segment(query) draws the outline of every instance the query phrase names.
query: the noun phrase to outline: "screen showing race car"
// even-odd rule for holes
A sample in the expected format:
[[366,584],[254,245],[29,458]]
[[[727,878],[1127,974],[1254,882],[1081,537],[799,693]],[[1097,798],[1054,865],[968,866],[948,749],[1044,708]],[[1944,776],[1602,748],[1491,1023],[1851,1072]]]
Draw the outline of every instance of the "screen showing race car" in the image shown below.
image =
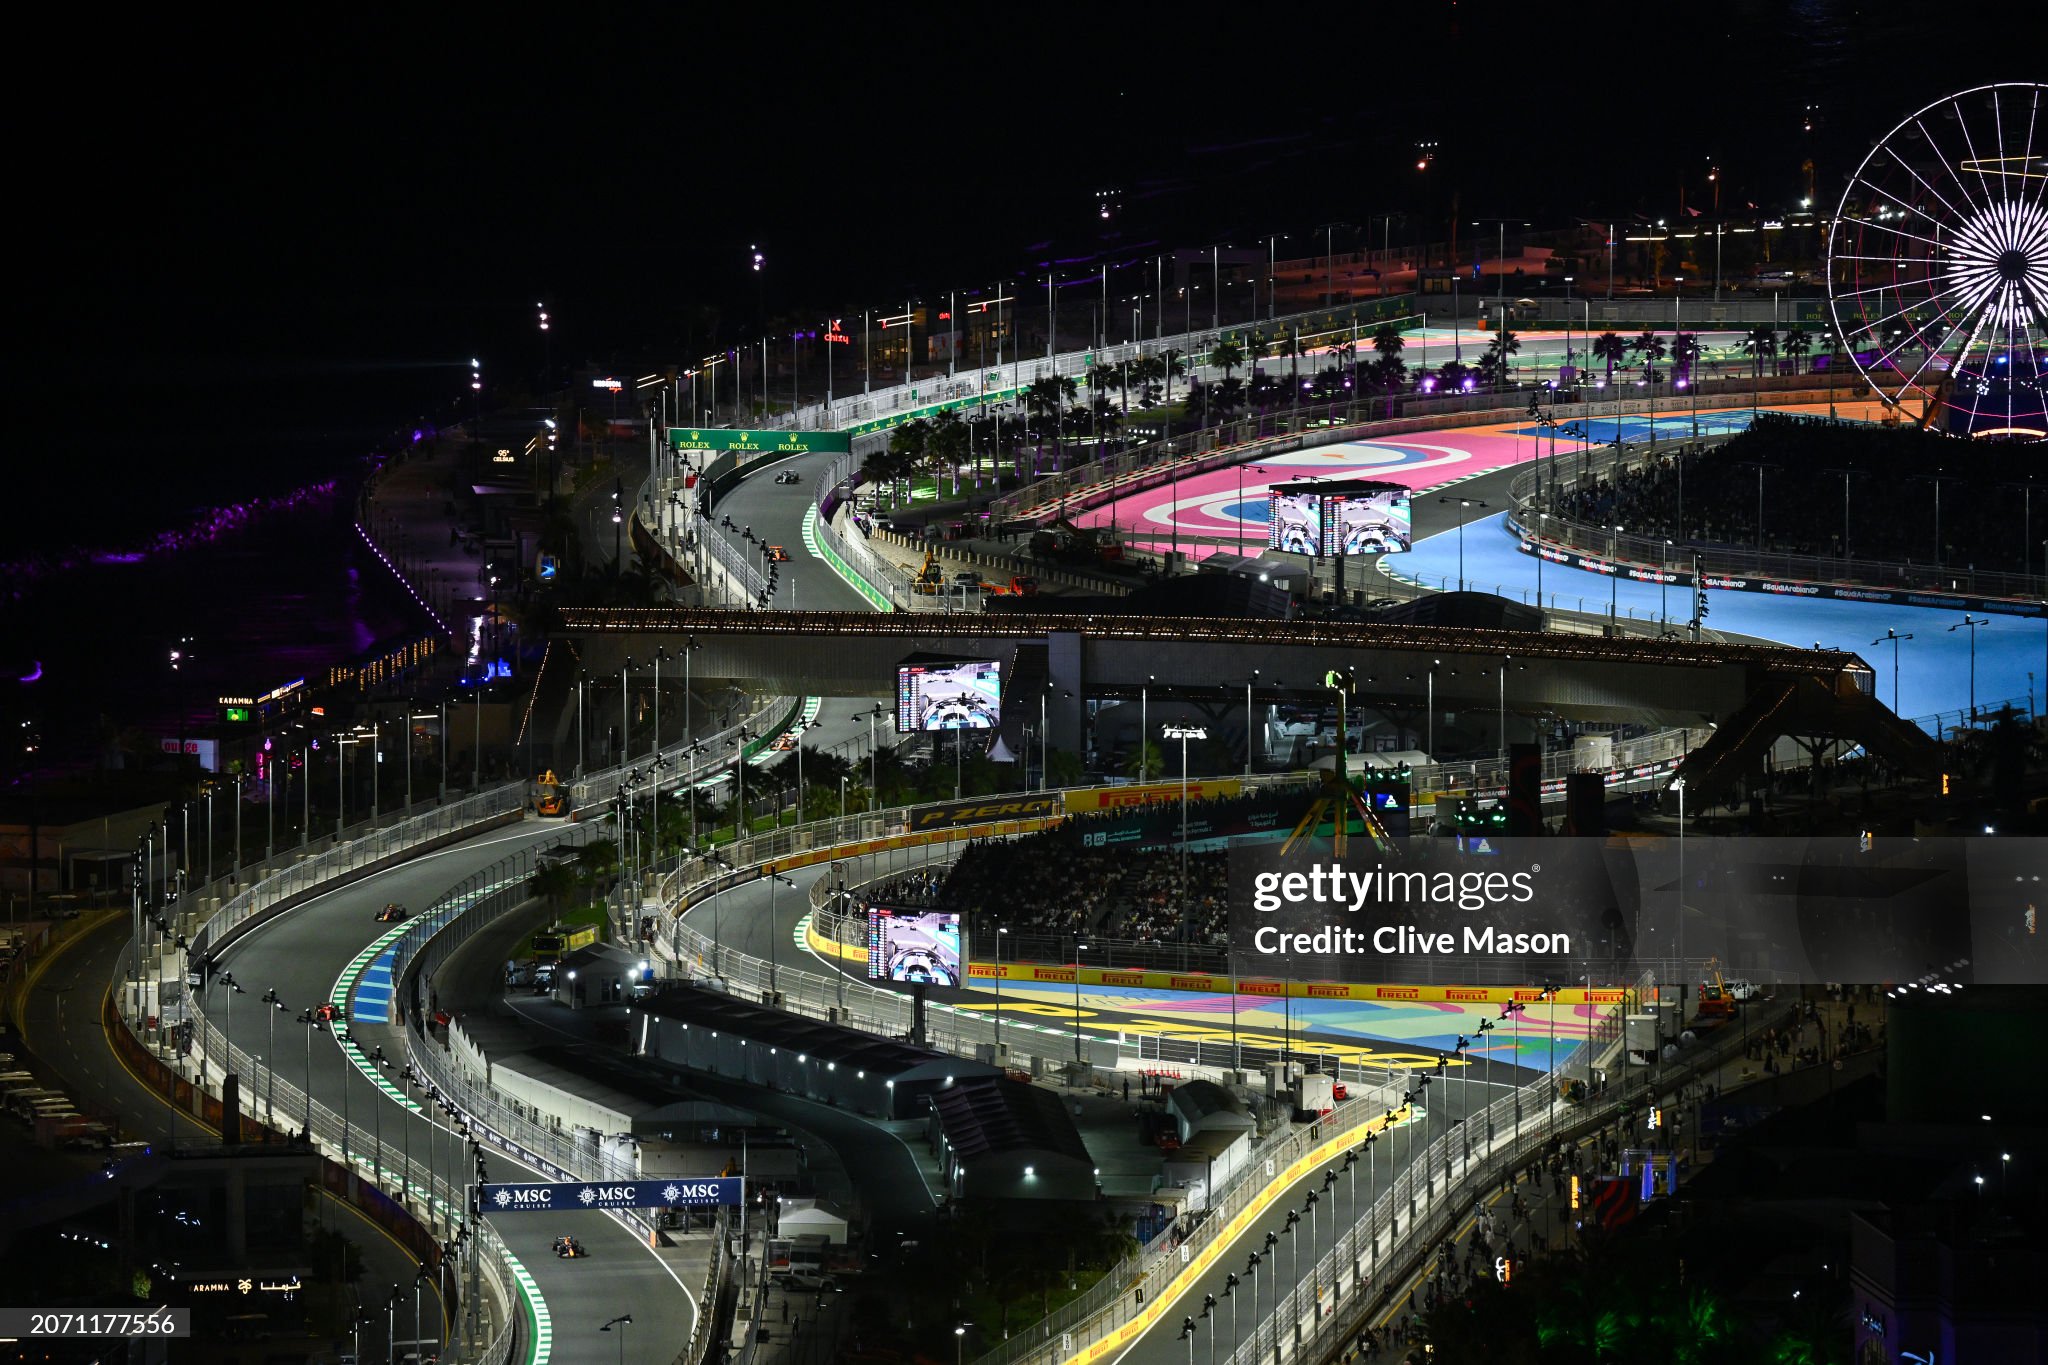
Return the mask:
[[933,665],[903,665],[898,668],[898,699],[897,728],[902,734],[962,729],[990,730],[997,727],[1000,717],[1001,680],[999,664],[993,660]]
[[1356,555],[1407,552],[1411,547],[1411,493],[1406,487],[1391,487],[1381,490],[1325,494],[1322,519],[1323,555]]
[[960,915],[956,913],[870,905],[868,909],[868,976],[870,980],[945,986],[958,986],[961,974]]
[[1269,550],[1315,556],[1319,552],[1323,539],[1323,499],[1320,493],[1276,490],[1269,491]]

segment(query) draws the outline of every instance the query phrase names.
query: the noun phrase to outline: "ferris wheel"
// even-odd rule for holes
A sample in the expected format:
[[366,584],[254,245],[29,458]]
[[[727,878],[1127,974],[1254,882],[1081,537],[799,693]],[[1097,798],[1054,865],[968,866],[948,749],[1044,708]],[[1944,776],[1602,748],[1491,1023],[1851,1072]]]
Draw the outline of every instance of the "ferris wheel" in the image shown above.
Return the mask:
[[1840,344],[1892,413],[1960,435],[2048,439],[2048,180],[2048,87],[2034,82],[1984,85],[1938,100],[1905,119],[1874,146],[1850,180],[1827,233],[1830,302]]

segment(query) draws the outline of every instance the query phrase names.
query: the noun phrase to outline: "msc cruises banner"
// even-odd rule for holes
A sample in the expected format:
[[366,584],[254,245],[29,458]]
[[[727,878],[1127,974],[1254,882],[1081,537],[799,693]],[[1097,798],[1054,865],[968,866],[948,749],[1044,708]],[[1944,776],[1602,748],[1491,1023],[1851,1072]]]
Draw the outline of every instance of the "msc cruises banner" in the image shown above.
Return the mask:
[[1229,854],[1229,905],[1235,970],[1250,975],[1343,981],[1572,982],[1628,980],[1650,967],[1668,976],[1680,961],[1696,971],[1713,958],[1731,972],[1783,983],[2048,983],[2048,940],[2039,923],[2048,894],[2048,839],[1988,837],[1689,838],[1648,841],[1467,835],[1379,841],[1353,838],[1340,856],[1329,839],[1236,847]]
[[625,1182],[575,1182],[484,1184],[480,1193],[486,1212],[634,1209],[653,1207],[737,1207],[743,1203],[743,1179],[736,1177],[700,1178],[676,1177]]

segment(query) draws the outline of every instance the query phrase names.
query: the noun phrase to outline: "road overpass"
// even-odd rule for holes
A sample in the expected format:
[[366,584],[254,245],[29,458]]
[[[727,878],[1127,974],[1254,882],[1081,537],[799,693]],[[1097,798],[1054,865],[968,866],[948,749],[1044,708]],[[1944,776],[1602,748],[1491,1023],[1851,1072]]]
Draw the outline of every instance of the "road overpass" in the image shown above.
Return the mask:
[[1854,653],[1759,644],[1608,638],[1518,631],[1324,621],[1005,614],[884,614],[832,611],[733,612],[687,608],[584,608],[562,610],[558,630],[577,641],[586,668],[616,671],[629,656],[644,666],[657,648],[695,641],[694,676],[750,680],[768,690],[834,696],[892,698],[897,665],[917,655],[1010,662],[1020,647],[1043,648],[1051,687],[1048,724],[1052,744],[1070,749],[1079,743],[1085,699],[1118,697],[1239,698],[1256,669],[1260,696],[1322,694],[1321,679],[1333,667],[1356,670],[1358,708],[1420,708],[1433,689],[1438,711],[1500,707],[1573,719],[1695,726],[1729,717],[1772,678],[1813,677],[1869,692],[1873,670]]

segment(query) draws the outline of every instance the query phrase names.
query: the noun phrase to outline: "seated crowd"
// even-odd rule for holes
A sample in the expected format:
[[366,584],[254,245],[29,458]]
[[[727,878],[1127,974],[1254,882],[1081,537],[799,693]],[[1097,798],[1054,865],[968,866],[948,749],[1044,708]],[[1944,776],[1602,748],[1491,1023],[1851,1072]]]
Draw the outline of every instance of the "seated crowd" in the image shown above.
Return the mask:
[[[1563,490],[1556,499],[1556,514],[1588,526],[1624,528],[1628,536],[1756,550],[1762,515],[1762,549],[1773,553],[2022,572],[2027,541],[2023,502],[2005,490],[2023,487],[2031,474],[2018,446],[1979,442],[1964,447],[1957,439],[1912,428],[1884,429],[1776,414],[1761,414],[1750,430],[1714,448],[1682,446],[1638,466]],[[1941,480],[1938,518],[1935,479]]]
[[1218,852],[1189,855],[1187,885],[1182,886],[1180,851],[1076,847],[1043,835],[1017,840],[981,841],[968,845],[932,900],[923,902],[962,912],[975,932],[988,933],[998,924],[1019,935],[1087,936],[1160,943],[1221,943],[1226,921],[1226,856]]

